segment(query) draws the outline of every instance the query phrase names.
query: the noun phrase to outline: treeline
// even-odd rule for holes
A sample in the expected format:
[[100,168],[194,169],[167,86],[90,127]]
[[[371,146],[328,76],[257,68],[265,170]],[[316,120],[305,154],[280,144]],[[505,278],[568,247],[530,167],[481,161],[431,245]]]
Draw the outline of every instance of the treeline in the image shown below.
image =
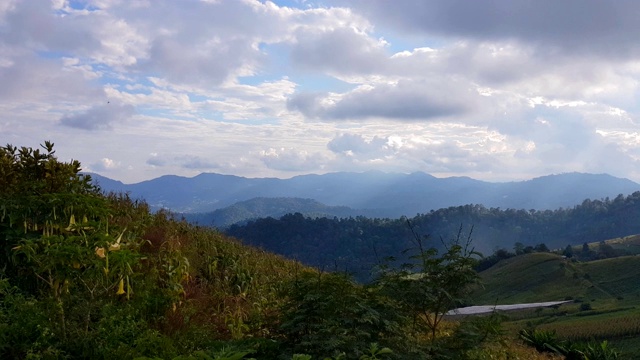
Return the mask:
[[441,209],[407,219],[372,219],[364,217],[346,218],[308,218],[298,213],[286,215],[279,219],[269,218],[259,219],[246,224],[230,226],[226,233],[245,242],[301,261],[320,268],[355,272],[361,280],[367,278],[369,269],[384,262],[382,254],[400,257],[403,251],[413,246],[411,233],[407,224],[411,223],[418,232],[430,235],[431,246],[441,247],[442,241],[457,233],[462,224],[465,232],[472,232],[473,244],[476,250],[488,256],[499,249],[512,249],[517,242],[525,248],[534,248],[542,244],[551,249],[563,249],[568,245],[577,245],[640,233],[640,191],[627,196],[619,195],[615,199],[587,200],[575,207],[544,211],[489,208],[479,205],[468,205]]

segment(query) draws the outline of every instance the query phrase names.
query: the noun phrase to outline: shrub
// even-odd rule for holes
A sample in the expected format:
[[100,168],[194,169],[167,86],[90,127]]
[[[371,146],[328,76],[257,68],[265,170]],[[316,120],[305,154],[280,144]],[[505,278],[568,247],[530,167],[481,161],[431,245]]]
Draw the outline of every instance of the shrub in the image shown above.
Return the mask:
[[592,306],[591,303],[586,302],[581,304],[579,309],[581,310],[579,311],[587,311],[592,310]]
[[287,293],[289,300],[283,309],[283,316],[280,331],[286,338],[286,345],[292,353],[308,354],[315,357],[338,356],[344,352],[348,357],[360,358],[372,343],[389,344],[400,338],[400,318],[393,303],[378,294],[377,289],[356,285],[346,274],[303,273],[288,286]]

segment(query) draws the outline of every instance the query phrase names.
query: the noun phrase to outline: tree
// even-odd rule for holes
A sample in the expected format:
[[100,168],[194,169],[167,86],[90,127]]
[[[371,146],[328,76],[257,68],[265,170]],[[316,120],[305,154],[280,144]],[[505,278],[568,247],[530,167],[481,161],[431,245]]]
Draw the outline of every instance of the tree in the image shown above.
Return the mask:
[[563,255],[568,258],[572,258],[574,254],[573,249],[574,248],[570,245],[567,245],[563,252]]
[[616,253],[615,249],[604,241],[600,241],[598,245],[598,256],[601,258],[608,258],[615,257]]
[[514,245],[514,251],[516,255],[520,255],[524,253],[525,246],[524,244],[520,242],[516,242]]
[[287,338],[287,345],[292,353],[304,353],[318,357],[329,355],[339,358],[341,353],[348,354],[347,358],[366,358],[365,350],[373,343],[397,347],[402,338],[402,317],[393,302],[378,293],[376,288],[357,285],[347,275],[340,273],[320,273],[304,272],[286,286],[288,301],[283,307],[283,316],[279,331]]
[[548,252],[550,251],[546,244],[542,243],[535,245],[534,250],[537,252]]
[[413,330],[416,335],[426,330],[430,335],[431,339],[435,340],[441,322],[446,313],[462,303],[469,290],[469,286],[478,280],[478,276],[474,268],[477,262],[476,257],[480,255],[471,248],[471,230],[466,240],[462,235],[462,225],[459,229],[457,236],[448,243],[440,239],[445,250],[440,256],[437,248],[433,247],[427,248],[425,242],[429,240],[429,236],[420,237],[415,231],[412,224],[407,222],[414,236],[415,254],[410,258],[413,262],[406,263],[399,269],[392,269],[382,274],[377,282],[386,290],[390,297],[397,299],[405,310],[412,318]]
[[583,260],[590,260],[594,258],[595,257],[595,253],[592,249],[591,251],[589,244],[585,242],[586,243],[583,243],[582,249],[580,253],[580,259]]

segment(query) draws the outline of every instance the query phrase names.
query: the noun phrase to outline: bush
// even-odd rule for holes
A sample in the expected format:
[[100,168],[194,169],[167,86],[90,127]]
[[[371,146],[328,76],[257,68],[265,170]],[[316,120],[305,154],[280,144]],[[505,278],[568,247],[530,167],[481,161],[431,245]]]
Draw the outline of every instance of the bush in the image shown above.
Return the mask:
[[401,337],[399,312],[387,298],[380,296],[375,288],[358,286],[345,274],[303,273],[288,286],[287,293],[289,300],[283,309],[283,316],[280,331],[286,338],[285,343],[291,353],[308,354],[314,357],[337,356],[343,353],[347,354],[347,358],[358,358],[364,355],[371,343],[379,343],[384,346],[393,344],[398,345]]
[[592,310],[592,306],[591,303],[587,303],[589,302],[585,303],[582,303],[580,306],[580,311],[587,311]]

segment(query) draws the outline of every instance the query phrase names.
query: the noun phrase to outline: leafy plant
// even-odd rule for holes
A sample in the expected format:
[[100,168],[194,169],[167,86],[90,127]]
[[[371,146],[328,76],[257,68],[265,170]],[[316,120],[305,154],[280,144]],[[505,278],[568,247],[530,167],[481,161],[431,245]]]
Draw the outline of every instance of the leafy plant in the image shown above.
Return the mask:
[[461,303],[469,291],[469,286],[478,280],[478,276],[474,268],[477,254],[471,247],[471,231],[465,240],[462,236],[462,225],[459,230],[457,237],[448,243],[441,241],[445,249],[444,253],[440,255],[436,247],[427,248],[426,243],[428,236],[420,237],[416,232],[411,223],[407,222],[414,236],[415,249],[407,250],[416,252],[411,257],[412,262],[404,264],[400,269],[388,268],[382,274],[377,282],[389,296],[397,299],[404,309],[412,318],[412,329],[416,336],[427,330],[432,341],[436,339],[438,331],[446,312],[454,308]]
[[362,360],[377,360],[382,358],[386,355],[392,354],[393,352],[392,350],[386,347],[380,348],[377,343],[372,343],[369,348],[368,352],[365,354],[361,355],[359,359]]
[[528,345],[536,348],[540,352],[550,352],[559,353],[558,346],[562,345],[557,336],[556,331],[550,331],[533,329],[533,330],[522,329],[519,333],[520,338]]
[[620,358],[620,353],[616,350],[609,346],[608,341],[596,342],[573,342],[558,339],[555,331],[535,330],[526,330],[524,329],[520,331],[520,338],[527,344],[534,347],[540,352],[550,352],[563,355],[569,360],[616,360]]
[[402,320],[395,304],[379,294],[377,289],[360,286],[353,283],[347,275],[339,273],[318,273],[304,272],[290,284],[287,290],[289,301],[285,306],[280,331],[286,338],[286,342],[292,353],[302,353],[314,356],[337,356],[344,352],[348,358],[358,358],[365,354],[362,349],[369,349],[368,356],[380,355],[378,347],[368,347],[372,342],[389,343],[400,338],[401,329],[400,324]]

